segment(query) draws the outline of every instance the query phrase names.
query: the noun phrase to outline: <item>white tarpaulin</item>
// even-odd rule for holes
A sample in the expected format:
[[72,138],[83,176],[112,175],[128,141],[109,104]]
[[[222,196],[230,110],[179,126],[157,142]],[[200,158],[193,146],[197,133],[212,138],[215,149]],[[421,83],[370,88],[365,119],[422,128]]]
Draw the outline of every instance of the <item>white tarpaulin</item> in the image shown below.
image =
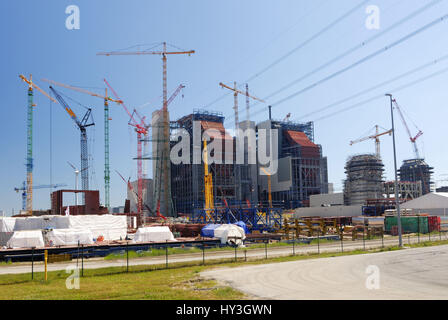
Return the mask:
[[88,215],[66,216],[46,215],[48,216],[17,218],[15,224],[14,231],[52,229],[75,229],[90,230],[95,238],[103,236],[105,240],[116,240],[125,239],[127,232],[127,225],[126,216],[104,215]]
[[175,241],[175,240],[173,235],[168,226],[158,226],[154,227],[147,227],[139,228],[135,234],[134,237],[133,242],[160,242],[169,240],[170,241]]
[[47,232],[45,238],[46,238],[46,242],[50,246],[76,245],[79,243],[84,245],[93,244],[93,240],[94,236],[90,230],[76,229],[54,229]]
[[11,238],[7,243],[7,247],[12,248],[25,248],[40,247],[44,247],[44,243],[42,234],[42,230],[28,230],[24,231],[15,231]]
[[232,224],[223,224],[214,230],[214,237],[218,238],[221,240],[221,244],[226,244],[226,243],[230,244],[241,245],[242,244],[244,239],[246,238],[244,229],[236,225]]
[[0,217],[0,246],[2,247],[6,246],[7,243],[12,236],[14,232],[15,220],[15,218],[9,217]]

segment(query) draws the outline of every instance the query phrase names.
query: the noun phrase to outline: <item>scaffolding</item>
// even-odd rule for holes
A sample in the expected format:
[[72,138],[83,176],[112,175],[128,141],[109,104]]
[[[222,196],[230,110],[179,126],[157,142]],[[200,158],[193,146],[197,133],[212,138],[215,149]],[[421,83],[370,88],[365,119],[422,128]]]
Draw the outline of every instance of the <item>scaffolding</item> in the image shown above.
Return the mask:
[[[193,213],[195,210],[204,208],[205,199],[204,194],[204,163],[196,164],[193,163],[193,152],[190,152],[190,162],[186,164],[171,164],[171,178],[173,205],[176,212],[181,213]],[[232,137],[226,133],[223,126],[224,118],[221,113],[195,109],[193,113],[171,123],[171,128],[175,131],[181,129],[185,129],[192,138],[194,121],[200,122],[201,137],[205,130],[210,129],[217,129],[222,135],[222,142],[223,158],[227,158],[226,154],[225,143],[225,139],[232,139],[232,146],[234,143]],[[222,163],[222,164],[213,163],[209,165],[213,181],[214,203],[225,202],[235,202],[236,198],[235,167],[233,160],[231,164]],[[194,150],[193,139],[189,140],[190,150]],[[232,148],[231,160],[235,159],[234,148]],[[171,141],[171,147],[178,142],[176,141]],[[203,147],[201,142],[200,148],[202,153]]]
[[243,221],[247,226],[249,230],[254,231],[256,230],[260,232],[266,231],[267,232],[274,232],[280,230],[282,227],[282,216],[283,210],[280,208],[231,208],[228,207],[224,208],[219,208],[212,210],[195,210],[192,216],[192,221],[195,223],[210,224],[231,224]]
[[433,168],[428,165],[423,159],[411,159],[409,160],[405,160],[402,165],[398,171],[400,181],[407,181],[414,182],[421,181],[422,185],[422,196],[430,192],[431,192],[431,187],[433,184],[431,177],[433,173]]
[[349,158],[345,167],[347,177],[344,183],[344,201],[345,205],[364,205],[367,199],[378,199],[382,197],[383,191],[383,178],[384,166],[380,158],[372,154],[364,154],[362,155],[356,155]]

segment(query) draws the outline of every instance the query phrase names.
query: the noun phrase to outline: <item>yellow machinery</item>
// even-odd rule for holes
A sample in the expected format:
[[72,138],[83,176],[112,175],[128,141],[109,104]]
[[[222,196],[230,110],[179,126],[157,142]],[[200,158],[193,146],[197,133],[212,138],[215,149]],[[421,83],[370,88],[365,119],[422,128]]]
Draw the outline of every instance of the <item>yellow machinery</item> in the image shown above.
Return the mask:
[[214,204],[213,183],[212,175],[209,171],[208,166],[208,161],[207,144],[205,140],[204,141],[204,151],[203,149],[204,155],[204,184],[205,206],[205,210],[208,218],[210,218],[210,213],[214,208]]
[[272,201],[271,184],[271,175],[267,170],[262,167],[260,167],[265,173],[267,175],[268,179],[268,196],[269,204],[269,208],[272,208]]

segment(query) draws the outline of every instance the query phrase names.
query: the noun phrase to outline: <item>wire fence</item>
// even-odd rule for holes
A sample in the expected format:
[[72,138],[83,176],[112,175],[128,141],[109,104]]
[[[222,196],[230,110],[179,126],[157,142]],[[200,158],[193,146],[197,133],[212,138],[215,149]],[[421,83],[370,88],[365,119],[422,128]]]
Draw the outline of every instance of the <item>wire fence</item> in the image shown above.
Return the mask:
[[[205,241],[197,241],[191,246],[178,245],[174,242],[146,244],[137,248],[128,242],[112,253],[105,254],[101,257],[96,256],[99,252],[93,252],[91,246],[78,245],[75,251],[70,254],[55,254],[43,255],[32,248],[28,262],[14,263],[7,263],[0,267],[0,275],[3,268],[21,268],[16,273],[29,273],[28,281],[40,280],[44,279],[45,261],[45,256],[48,256],[47,262],[48,272],[66,270],[67,266],[78,270],[80,277],[109,274],[141,272],[197,266],[208,266],[221,264],[253,262],[257,260],[261,261],[265,260],[280,261],[296,256],[316,256],[328,254],[334,255],[357,251],[387,250],[398,245],[398,235],[373,235],[363,232],[362,237],[355,239],[342,236],[319,235],[312,237],[297,237],[293,235],[285,239],[277,240],[261,235],[253,239],[246,240],[243,245],[238,246],[222,245]],[[404,246],[426,245],[430,243],[448,241],[448,232],[439,230],[426,233],[403,233],[402,240]],[[7,280],[3,279],[0,284],[7,284]]]

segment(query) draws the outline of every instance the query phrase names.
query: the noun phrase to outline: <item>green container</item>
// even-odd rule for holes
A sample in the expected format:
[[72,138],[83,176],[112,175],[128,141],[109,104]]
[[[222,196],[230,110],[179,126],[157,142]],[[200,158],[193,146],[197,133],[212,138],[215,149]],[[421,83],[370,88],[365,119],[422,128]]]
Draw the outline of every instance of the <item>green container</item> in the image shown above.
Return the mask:
[[[402,216],[401,221],[402,229],[403,233],[417,233],[419,228],[421,233],[428,233],[428,220],[426,216]],[[393,226],[397,226],[397,220],[398,220],[396,216],[385,216],[385,232],[391,232]]]

